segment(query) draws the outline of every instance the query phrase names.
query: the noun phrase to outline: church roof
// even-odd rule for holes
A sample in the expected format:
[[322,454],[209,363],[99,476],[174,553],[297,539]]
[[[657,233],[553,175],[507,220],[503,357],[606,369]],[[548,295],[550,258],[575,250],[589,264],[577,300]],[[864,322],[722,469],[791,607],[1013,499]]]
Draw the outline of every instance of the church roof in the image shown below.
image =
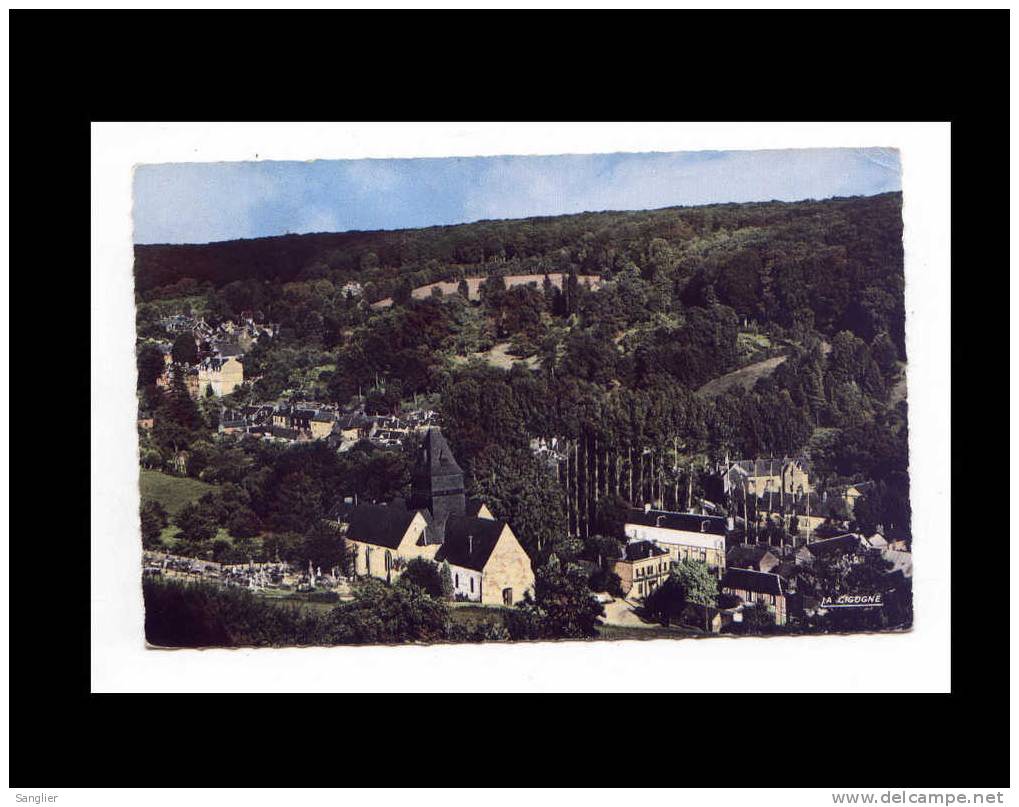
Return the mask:
[[446,522],[444,540],[435,557],[436,562],[448,561],[450,564],[479,571],[483,570],[491,555],[506,525],[506,521],[450,515]]
[[428,473],[432,476],[442,476],[454,474],[463,474],[462,470],[457,463],[449,446],[439,428],[433,427],[428,429],[423,445],[425,452],[425,459]]
[[350,512],[347,537],[353,540],[394,549],[399,546],[417,512],[398,505],[381,506],[373,505],[359,505]]

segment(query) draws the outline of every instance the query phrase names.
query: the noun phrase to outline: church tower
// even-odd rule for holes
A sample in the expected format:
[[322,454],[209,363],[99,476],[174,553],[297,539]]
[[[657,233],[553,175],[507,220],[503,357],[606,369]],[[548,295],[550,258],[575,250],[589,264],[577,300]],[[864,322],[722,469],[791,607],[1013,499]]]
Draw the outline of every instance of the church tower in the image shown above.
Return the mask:
[[457,463],[448,444],[438,428],[430,428],[425,437],[413,475],[410,508],[426,508],[430,510],[439,535],[443,535],[446,520],[449,515],[464,515],[466,507],[463,472]]

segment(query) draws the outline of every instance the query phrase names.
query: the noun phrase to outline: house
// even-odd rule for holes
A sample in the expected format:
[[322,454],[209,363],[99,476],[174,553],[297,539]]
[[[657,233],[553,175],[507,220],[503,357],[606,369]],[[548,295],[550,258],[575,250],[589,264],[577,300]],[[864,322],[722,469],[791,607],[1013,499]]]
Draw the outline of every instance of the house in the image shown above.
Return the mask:
[[246,422],[250,426],[262,426],[271,423],[274,411],[274,407],[269,404],[244,405],[240,411],[240,415]]
[[331,434],[333,426],[335,422],[335,413],[328,410],[318,410],[312,417],[310,421],[310,428],[313,438],[318,439],[326,438]]
[[773,572],[780,564],[780,558],[772,553],[767,546],[757,545],[736,545],[726,555],[726,564],[728,568],[744,568],[764,572]]
[[782,579],[776,574],[746,569],[729,568],[721,581],[721,593],[737,597],[746,604],[751,605],[763,604],[775,617],[775,623],[780,626],[787,622],[787,604]]
[[354,553],[356,574],[378,577],[393,582],[411,559],[418,557],[449,564],[456,598],[489,605],[514,605],[534,589],[534,575],[529,557],[506,521],[495,519],[483,502],[472,502],[469,508],[464,491],[463,473],[439,429],[431,427],[425,436],[412,477],[412,494],[409,503],[398,499],[385,506],[359,504],[349,512],[346,537]]
[[791,524],[791,518],[795,516],[797,523],[797,533],[801,535],[809,535],[821,528],[833,518],[834,502],[829,502],[825,497],[819,497],[814,491],[798,497],[792,502],[785,502],[784,512]]
[[[301,432],[307,432],[309,437],[313,437],[312,420],[318,415],[318,410],[311,408],[304,408],[296,406],[283,405],[277,407],[272,414],[272,422],[273,426],[284,428]],[[331,424],[324,434],[328,435],[332,428]]]
[[229,340],[225,340],[216,343],[215,348],[218,358],[224,359],[233,358],[243,358],[244,352],[239,344],[235,341]]
[[247,421],[235,412],[227,411],[223,415],[219,423],[218,432],[228,434],[245,432],[247,429]]
[[638,598],[646,597],[668,579],[671,566],[670,552],[647,540],[630,541],[624,548],[623,557],[614,561],[613,572],[619,576],[623,595],[628,597],[632,594]]
[[289,443],[310,441],[311,437],[309,431],[283,426],[272,425],[268,427],[268,433],[272,438]]
[[729,530],[728,520],[722,517],[651,509],[647,504],[643,510],[632,509],[629,513],[623,528],[626,536],[632,540],[644,540],[651,541],[669,553],[672,562],[690,559],[705,562],[710,570],[720,577],[725,569],[726,535]]
[[[796,534],[809,536],[830,522],[838,524],[844,529],[845,524],[839,511],[843,501],[841,497],[829,497],[812,492],[792,497],[781,496],[776,492],[752,499],[748,505],[750,520],[753,521],[753,512],[757,513],[759,524],[764,525],[770,520],[782,524],[789,530],[792,526],[792,518],[796,518]],[[736,507],[738,512],[741,505],[738,499]]]
[[783,499],[787,496],[795,497],[812,492],[806,460],[798,458],[741,460],[726,465],[723,472],[723,490],[727,494],[737,490],[760,497],[772,493]]
[[201,361],[197,368],[197,385],[199,394],[205,394],[207,389],[211,388],[214,395],[221,397],[232,392],[244,382],[243,366],[237,358],[233,357],[226,358],[210,357]]
[[873,482],[868,481],[852,484],[847,486],[843,493],[843,500],[845,503],[847,511],[850,517],[853,517],[855,508],[856,501],[862,496],[866,496],[874,486]]
[[345,445],[350,445],[367,436],[373,426],[373,422],[361,412],[355,412],[342,415],[336,419],[331,427],[331,431],[327,439],[335,447],[339,448]]
[[859,562],[870,548],[862,536],[855,533],[847,533],[837,536],[816,541],[808,544],[802,548],[807,550],[814,559],[826,559],[830,560],[845,557],[852,562]]

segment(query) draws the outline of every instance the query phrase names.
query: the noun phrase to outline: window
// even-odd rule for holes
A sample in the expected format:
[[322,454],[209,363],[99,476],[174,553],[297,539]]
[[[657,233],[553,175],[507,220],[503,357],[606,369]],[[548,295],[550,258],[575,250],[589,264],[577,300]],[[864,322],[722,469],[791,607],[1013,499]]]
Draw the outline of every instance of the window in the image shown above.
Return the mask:
[[458,572],[455,576],[455,587],[459,588],[459,577]]
[[470,579],[470,590],[472,594],[474,591],[474,579],[472,576]]

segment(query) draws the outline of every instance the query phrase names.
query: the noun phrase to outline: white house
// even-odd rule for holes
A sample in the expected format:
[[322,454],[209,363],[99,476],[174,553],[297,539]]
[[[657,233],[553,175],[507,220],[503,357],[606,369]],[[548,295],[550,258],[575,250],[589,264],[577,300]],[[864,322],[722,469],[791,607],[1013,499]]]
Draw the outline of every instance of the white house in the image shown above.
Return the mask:
[[624,532],[631,541],[650,541],[669,552],[671,562],[689,559],[705,562],[719,577],[725,572],[726,536],[729,526],[727,519],[722,517],[657,510],[645,506],[644,510],[631,510],[624,525]]

